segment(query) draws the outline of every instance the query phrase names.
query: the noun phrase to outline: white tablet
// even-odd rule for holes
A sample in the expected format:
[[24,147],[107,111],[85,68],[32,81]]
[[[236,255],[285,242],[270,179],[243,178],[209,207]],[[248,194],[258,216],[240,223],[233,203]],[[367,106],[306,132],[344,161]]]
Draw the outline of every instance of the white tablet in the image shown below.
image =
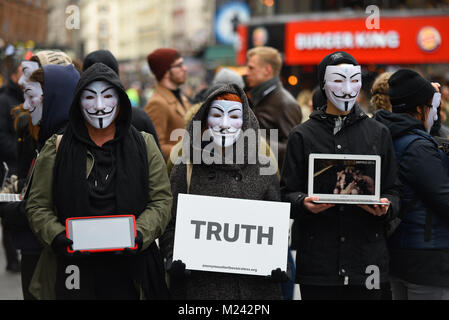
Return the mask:
[[135,250],[137,247],[135,243],[136,230],[135,215],[113,215],[111,216],[77,217],[66,219],[66,231],[67,237],[73,241],[73,246],[67,248],[68,252],[81,251],[97,252],[110,251],[119,251],[128,248]]

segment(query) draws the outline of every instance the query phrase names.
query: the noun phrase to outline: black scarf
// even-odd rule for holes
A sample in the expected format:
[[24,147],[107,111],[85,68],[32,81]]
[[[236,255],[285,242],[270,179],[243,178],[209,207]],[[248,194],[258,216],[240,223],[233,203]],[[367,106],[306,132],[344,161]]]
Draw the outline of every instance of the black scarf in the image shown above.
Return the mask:
[[[148,200],[148,168],[145,142],[142,136],[134,127],[129,127],[125,134],[114,139],[112,148],[115,158],[115,208],[116,212],[104,212],[103,215],[124,214],[134,214],[137,218],[145,208]],[[68,127],[62,138],[57,155],[54,172],[54,199],[58,214],[58,219],[64,226],[66,218],[93,215],[89,211],[89,189],[86,174],[86,162],[89,143],[78,139],[74,133],[72,127]]]

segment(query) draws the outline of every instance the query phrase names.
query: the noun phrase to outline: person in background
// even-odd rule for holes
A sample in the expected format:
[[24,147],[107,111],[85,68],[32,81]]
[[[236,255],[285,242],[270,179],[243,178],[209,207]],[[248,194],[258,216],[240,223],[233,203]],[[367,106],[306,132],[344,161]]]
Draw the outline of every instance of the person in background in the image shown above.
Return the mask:
[[183,58],[177,50],[170,48],[159,48],[150,53],[147,57],[148,64],[157,81],[157,84],[154,92],[144,109],[154,123],[161,147],[162,152],[166,160],[168,160],[172,147],[181,139],[173,141],[170,138],[171,133],[175,130],[183,127],[184,122],[183,117],[190,107],[189,101],[182,93],[180,87],[186,80],[186,68]]
[[[35,143],[35,151],[39,152],[48,138],[53,134],[63,132],[68,120],[69,109],[74,89],[79,79],[79,73],[72,64],[64,66],[60,65],[47,65],[36,70],[32,74],[24,83],[25,88],[34,88],[26,90],[25,97],[25,109],[32,111],[32,125],[39,127],[38,139]],[[25,213],[25,207],[27,202],[27,198],[21,201],[9,203],[4,216],[5,222],[10,229],[13,230],[13,236],[14,242],[21,252],[22,261],[21,268],[22,291],[25,300],[33,300],[34,298],[29,291],[29,287],[34,271],[42,250],[42,246],[30,229]],[[20,188],[27,188],[28,178],[19,174]],[[36,101],[29,104],[27,104],[31,100]],[[19,160],[26,160],[26,154],[24,158]],[[37,113],[41,116],[36,117]],[[34,109],[27,109],[31,107]]]
[[310,100],[311,102],[312,97],[312,93],[311,91],[307,89],[303,89],[298,95],[297,97],[297,101],[302,113],[302,118],[301,123],[305,122],[313,111],[313,109],[309,103]]
[[[74,87],[79,77],[78,72],[69,68],[63,71],[59,68],[48,70],[44,78],[42,67],[49,63],[60,66],[71,66],[71,59],[62,51],[39,51],[29,59],[21,62],[23,72],[19,80],[19,84],[25,92],[25,103],[17,106],[11,111],[14,121],[14,128],[17,134],[18,169],[17,174],[18,180],[13,193],[20,193],[27,188],[32,163],[48,137],[53,133],[62,132],[67,121],[70,100],[64,99],[74,93],[70,89],[70,82]],[[12,202],[5,204],[3,219],[6,226],[10,229],[14,245],[21,251],[21,279],[23,296],[26,301],[34,299],[29,290],[29,285],[37,262],[41,252],[42,246],[32,232],[29,227],[25,212],[26,198],[19,202]],[[38,108],[34,108],[32,113],[28,112],[34,96],[37,96]],[[47,89],[43,90],[45,79],[47,80]],[[58,91],[63,95],[63,101],[58,94]],[[41,101],[45,90],[46,98]],[[39,69],[40,71],[32,77],[33,73]],[[61,86],[56,90],[56,83]],[[37,91],[37,94],[30,94]],[[42,108],[39,107],[42,101]],[[41,130],[41,126],[46,128]]]
[[449,283],[447,275],[449,271],[449,158],[440,148],[436,140],[429,134],[434,123],[437,119],[438,107],[441,101],[439,86],[434,85],[411,69],[399,69],[389,78],[389,95],[392,106],[392,113],[382,110],[377,112],[375,118],[389,128],[394,144],[399,171],[399,178],[402,184],[400,222],[389,237],[389,245],[392,295],[394,300],[449,300]]
[[[12,71],[9,79],[7,83],[0,91],[0,178],[2,182],[7,178],[12,176],[17,177],[18,156],[17,153],[17,136],[14,130],[11,112],[12,109],[23,102],[23,93],[19,85],[19,80],[22,75],[22,67],[20,63],[17,59],[13,59]],[[6,260],[6,270],[12,272],[20,272],[20,259],[16,247],[13,242],[11,231],[6,227],[2,218],[2,244],[5,250]],[[0,217],[3,216],[4,203],[0,203]],[[8,167],[10,172],[6,172],[6,168],[4,166],[4,162]],[[6,186],[1,185],[0,189]],[[7,193],[14,193],[14,189],[13,191]]]
[[[282,59],[280,53],[275,48],[267,47],[257,47],[250,49],[247,53],[247,69],[245,77],[247,88],[244,88],[248,94],[252,108],[259,122],[260,128],[267,130],[266,139],[272,149],[278,151],[278,162],[281,172],[284,160],[288,136],[293,127],[301,122],[302,118],[301,110],[296,100],[283,86],[279,78],[282,66]],[[278,141],[270,141],[270,129],[274,129],[278,130]]]
[[374,109],[376,111],[384,109],[390,112],[392,111],[392,109],[388,93],[388,81],[392,74],[391,72],[384,72],[379,75],[374,81],[371,90],[371,97],[370,102]]

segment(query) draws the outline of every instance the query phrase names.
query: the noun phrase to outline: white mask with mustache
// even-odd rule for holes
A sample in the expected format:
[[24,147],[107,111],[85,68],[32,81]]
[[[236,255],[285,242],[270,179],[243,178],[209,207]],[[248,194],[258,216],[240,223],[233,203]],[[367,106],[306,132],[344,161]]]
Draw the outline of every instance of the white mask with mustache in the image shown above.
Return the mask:
[[348,64],[341,64],[336,66],[327,66],[324,77],[324,91],[329,101],[338,109],[345,112],[349,111],[353,108],[362,85],[361,70],[360,66]]
[[221,147],[229,147],[237,140],[240,134],[243,121],[243,114],[242,103],[234,101],[222,100],[214,100],[211,104],[208,115],[207,121],[209,130],[214,139],[213,141]]
[[23,108],[29,112],[31,117],[32,123],[34,125],[38,125],[42,117],[43,109],[43,92],[40,82],[26,81],[24,84],[24,101]]
[[116,116],[119,99],[118,93],[115,87],[106,81],[94,81],[84,88],[81,94],[80,101],[82,113],[89,124],[98,129],[106,128],[112,123]]

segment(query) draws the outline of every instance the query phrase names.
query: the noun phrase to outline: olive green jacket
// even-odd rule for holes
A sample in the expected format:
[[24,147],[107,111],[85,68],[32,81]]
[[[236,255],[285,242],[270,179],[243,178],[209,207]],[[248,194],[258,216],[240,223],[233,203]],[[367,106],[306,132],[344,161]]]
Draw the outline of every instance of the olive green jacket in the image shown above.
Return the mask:
[[[52,242],[57,235],[65,231],[65,226],[59,222],[53,200],[53,171],[57,149],[56,143],[57,135],[53,135],[46,143],[39,154],[36,164],[31,187],[27,201],[26,212],[31,229],[42,243],[44,247],[34,273],[29,289],[32,294],[38,299],[55,299],[54,287],[56,279],[56,273],[57,259],[51,247]],[[136,228],[143,234],[143,245],[142,250],[144,250],[163,233],[171,218],[172,196],[170,184],[164,159],[156,144],[152,135],[142,132],[146,144],[149,170],[149,200],[146,208],[136,220]],[[86,179],[88,178],[94,164],[93,156],[88,150],[87,157],[87,166]]]

